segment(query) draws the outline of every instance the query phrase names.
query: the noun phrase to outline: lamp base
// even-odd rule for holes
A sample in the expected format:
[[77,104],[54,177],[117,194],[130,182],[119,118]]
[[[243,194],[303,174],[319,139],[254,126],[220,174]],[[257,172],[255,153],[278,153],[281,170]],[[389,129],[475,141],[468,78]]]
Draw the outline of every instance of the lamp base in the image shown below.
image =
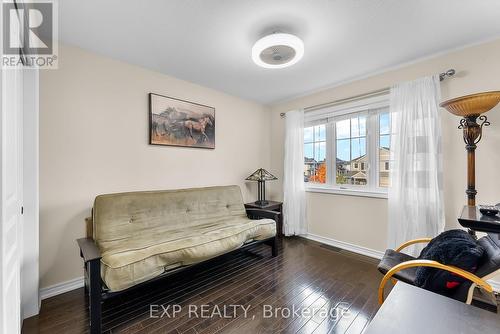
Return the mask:
[[[467,186],[466,190],[467,198],[467,202],[469,206],[475,206],[475,198],[477,192],[475,188],[475,150],[479,141],[481,140],[483,126],[490,125],[486,117],[482,114],[494,108],[500,101],[500,91],[494,91],[475,94],[460,97],[446,101],[440,104],[440,107],[446,108],[452,114],[463,117],[460,122],[459,129],[463,129],[463,138],[466,144],[467,156]],[[477,122],[479,119],[480,123]]]
[[259,206],[264,206],[268,204],[269,204],[269,202],[265,200],[258,200],[254,202],[256,203],[255,204]]

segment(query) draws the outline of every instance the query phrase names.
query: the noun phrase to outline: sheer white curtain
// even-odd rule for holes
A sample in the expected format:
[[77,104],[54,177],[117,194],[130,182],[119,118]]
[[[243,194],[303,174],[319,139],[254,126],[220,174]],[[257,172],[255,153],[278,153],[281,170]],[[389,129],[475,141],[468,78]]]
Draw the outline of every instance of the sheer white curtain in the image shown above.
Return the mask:
[[307,226],[305,212],[305,203],[304,168],[304,154],[303,150],[304,144],[304,110],[295,110],[286,113],[285,121],[286,125],[285,132],[285,142],[284,175],[283,183],[284,191],[284,233],[286,236],[295,235],[301,235],[307,233]]
[[[391,88],[390,101],[390,108],[393,120],[392,155],[393,164],[391,172],[391,185],[389,189],[389,206],[388,246],[393,249],[403,242],[412,239],[424,237],[433,237],[444,230],[444,207],[442,189],[442,167],[441,130],[439,114],[440,88],[439,76],[435,75],[410,82],[401,83]],[[404,251],[412,255],[418,255],[423,246],[416,245]]]

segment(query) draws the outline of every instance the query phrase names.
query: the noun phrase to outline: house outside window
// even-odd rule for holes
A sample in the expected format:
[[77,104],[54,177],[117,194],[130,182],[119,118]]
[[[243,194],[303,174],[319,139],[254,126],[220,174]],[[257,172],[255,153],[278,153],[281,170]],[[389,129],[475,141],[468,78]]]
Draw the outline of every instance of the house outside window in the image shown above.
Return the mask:
[[389,102],[387,95],[381,95],[306,113],[306,125],[304,131],[304,178],[307,190],[365,196],[386,197],[389,182],[390,160],[391,119],[388,106]]

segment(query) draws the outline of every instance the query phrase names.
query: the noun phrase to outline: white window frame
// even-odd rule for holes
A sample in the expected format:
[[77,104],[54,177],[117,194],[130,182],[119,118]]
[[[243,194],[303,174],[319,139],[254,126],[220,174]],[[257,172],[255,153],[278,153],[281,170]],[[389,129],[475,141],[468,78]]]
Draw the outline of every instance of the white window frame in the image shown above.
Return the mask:
[[[329,193],[356,196],[383,198],[387,198],[387,188],[379,186],[380,169],[380,157],[378,153],[380,129],[379,128],[379,122],[380,108],[389,108],[389,94],[378,95],[380,96],[369,97],[351,102],[333,106],[313,111],[306,113],[306,127],[312,126],[320,124],[325,124],[326,138],[326,155],[327,179],[325,184],[306,182],[306,191],[311,192]],[[340,120],[359,113],[363,113],[367,115],[366,129],[367,129],[366,138],[367,147],[366,152],[368,158],[367,167],[368,180],[367,185],[336,184],[336,130],[335,123]]]

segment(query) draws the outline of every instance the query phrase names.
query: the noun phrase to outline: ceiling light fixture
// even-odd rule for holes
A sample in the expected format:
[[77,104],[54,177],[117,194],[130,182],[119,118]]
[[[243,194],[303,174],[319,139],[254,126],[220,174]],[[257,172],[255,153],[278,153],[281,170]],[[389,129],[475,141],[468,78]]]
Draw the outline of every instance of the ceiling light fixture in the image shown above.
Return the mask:
[[258,65],[265,68],[284,68],[296,64],[304,56],[304,45],[302,40],[295,35],[284,33],[273,33],[258,40],[254,45],[252,49],[252,60]]

